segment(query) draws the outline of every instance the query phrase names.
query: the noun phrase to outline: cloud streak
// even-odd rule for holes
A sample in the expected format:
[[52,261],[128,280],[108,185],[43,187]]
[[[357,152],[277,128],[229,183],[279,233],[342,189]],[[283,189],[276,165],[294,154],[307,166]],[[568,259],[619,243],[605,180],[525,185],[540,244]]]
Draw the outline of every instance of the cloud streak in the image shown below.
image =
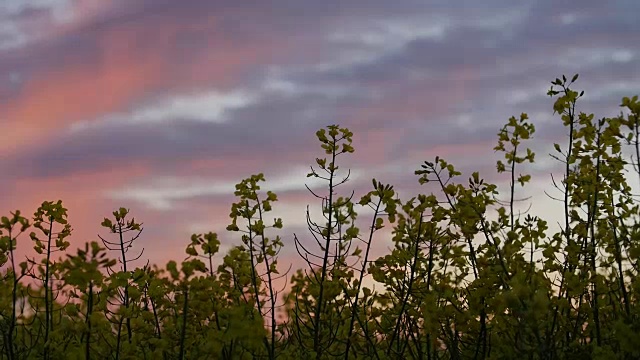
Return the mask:
[[[166,177],[168,178],[153,179],[149,185],[145,180],[145,184],[113,190],[106,194],[110,198],[117,200],[136,200],[155,210],[172,210],[175,206],[175,202],[188,200],[201,197],[217,197],[229,195],[234,193],[236,184],[240,181],[220,181],[216,179]],[[294,168],[287,174],[272,178],[263,187],[279,194],[308,189],[317,191],[325,185],[325,181],[315,178],[308,179],[303,175],[306,169]],[[352,185],[362,178],[361,171],[351,171],[349,179]]]
[[227,112],[247,106],[255,100],[250,95],[242,92],[222,93],[216,91],[188,95],[180,95],[152,103],[136,109],[129,113],[118,113],[90,122],[76,122],[71,125],[71,131],[80,131],[95,127],[132,125],[149,124],[167,125],[174,121],[193,121],[209,123],[223,123],[228,120]]

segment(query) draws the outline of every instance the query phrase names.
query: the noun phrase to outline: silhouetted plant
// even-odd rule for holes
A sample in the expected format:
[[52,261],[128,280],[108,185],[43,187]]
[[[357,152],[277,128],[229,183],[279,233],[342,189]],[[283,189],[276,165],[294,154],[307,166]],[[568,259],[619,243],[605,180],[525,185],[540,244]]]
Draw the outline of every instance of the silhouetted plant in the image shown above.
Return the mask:
[[317,246],[316,250],[312,249],[309,244],[305,244],[294,234],[294,241],[299,254],[307,264],[308,269],[298,271],[292,278],[293,312],[292,316],[295,328],[292,333],[300,349],[317,359],[328,356],[339,356],[344,354],[338,341],[343,323],[344,311],[348,309],[348,302],[343,293],[353,272],[347,265],[347,258],[351,244],[353,230],[344,228],[354,228],[353,221],[356,217],[351,198],[337,197],[336,189],[349,180],[350,171],[343,177],[339,178],[339,167],[336,162],[339,155],[355,152],[351,145],[353,134],[347,129],[333,124],[324,129],[319,130],[316,135],[329,159],[317,158],[316,162],[322,174],[312,168],[307,177],[314,177],[328,182],[327,195],[320,195],[307,187],[313,196],[321,200],[322,214],[326,221],[323,226],[312,221],[309,209],[307,209],[307,224]]
[[[283,228],[282,219],[278,218],[274,219],[273,224],[269,226],[265,224],[264,215],[272,210],[272,202],[277,201],[277,194],[267,190],[266,198],[262,199],[258,193],[261,188],[258,182],[265,181],[264,175],[260,173],[243,180],[236,185],[235,195],[239,197],[239,201],[233,204],[230,215],[232,222],[226,229],[230,231],[239,231],[243,233],[242,240],[245,249],[249,254],[251,270],[251,279],[253,296],[258,314],[261,318],[267,318],[270,332],[270,339],[265,338],[264,341],[269,359],[276,359],[276,352],[278,327],[276,321],[276,312],[279,308],[278,301],[278,296],[282,289],[277,289],[275,282],[284,277],[286,273],[280,275],[278,269],[278,261],[277,256],[282,248],[283,244],[279,236],[272,240],[265,236],[265,230],[270,227],[279,229]],[[237,224],[239,218],[246,220],[246,230],[239,228]]]
[[65,330],[75,335],[75,339],[83,351],[84,359],[89,359],[99,357],[94,355],[92,344],[99,342],[99,338],[95,328],[104,331],[109,329],[104,321],[100,322],[101,328],[96,323],[96,311],[99,315],[100,308],[104,308],[106,301],[101,293],[105,287],[105,276],[102,271],[116,264],[116,260],[108,258],[105,249],[99,246],[97,242],[85,243],[84,249],[78,249],[76,255],[68,255],[66,260],[59,265],[63,276],[64,282],[69,288],[68,297],[80,300],[80,303],[72,303],[67,306],[66,313],[70,319],[78,321],[73,325]]
[[[33,226],[40,231],[43,238],[39,238],[36,232],[30,232],[30,238],[35,243],[34,249],[37,253],[44,256],[39,263],[34,259],[28,259],[29,263],[35,267],[31,274],[32,278],[42,283],[41,294],[34,295],[30,293],[31,297],[43,300],[43,310],[38,301],[30,302],[37,318],[40,313],[44,312],[43,328],[42,355],[45,360],[51,358],[51,345],[50,336],[54,329],[54,320],[53,316],[55,311],[60,311],[61,307],[56,309],[55,304],[60,290],[54,287],[57,273],[55,265],[51,258],[54,253],[65,251],[70,244],[66,239],[71,235],[72,228],[67,221],[67,209],[62,206],[62,201],[58,200],[57,202],[46,201],[35,211],[33,219]],[[63,225],[62,230],[54,232],[54,224]]]
[[[137,255],[128,258],[127,255],[133,244],[139,237],[143,230],[140,223],[137,223],[134,218],[128,219],[129,210],[125,208],[121,208],[113,213],[115,222],[107,218],[104,219],[101,225],[109,230],[111,234],[117,234],[117,240],[107,240],[98,234],[98,236],[107,250],[119,252],[119,261],[121,265],[121,271],[114,272],[111,267],[107,268],[111,275],[110,284],[118,294],[118,303],[107,300],[115,309],[115,313],[109,309],[105,309],[106,312],[111,314],[110,319],[116,326],[117,334],[115,348],[114,352],[116,360],[120,359],[121,343],[121,335],[123,323],[125,324],[127,333],[127,339],[130,344],[134,333],[132,333],[131,320],[133,313],[130,308],[132,300],[130,292],[130,283],[135,272],[129,270],[128,266],[133,261],[140,259],[145,249],[142,249]],[[136,233],[131,238],[127,239],[124,237],[130,232]]]
[[[1,331],[4,345],[3,351],[10,360],[26,356],[22,354],[29,349],[25,344],[19,345],[16,338],[17,328],[18,296],[21,286],[20,281],[27,273],[27,263],[23,262],[19,264],[16,261],[16,249],[18,237],[26,231],[31,226],[27,218],[21,216],[21,211],[17,210],[11,213],[11,217],[3,216],[0,220],[0,268],[8,261],[11,264],[6,273],[1,274],[0,301],[0,317],[2,320],[0,330]],[[8,289],[8,293],[4,292]]]

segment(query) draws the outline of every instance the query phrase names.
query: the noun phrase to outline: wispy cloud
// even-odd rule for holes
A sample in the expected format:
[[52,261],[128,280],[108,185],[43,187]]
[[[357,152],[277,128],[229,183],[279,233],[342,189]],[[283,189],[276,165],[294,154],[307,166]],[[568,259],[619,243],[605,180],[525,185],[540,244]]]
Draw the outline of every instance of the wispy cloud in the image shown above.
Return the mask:
[[[236,184],[241,180],[233,181],[221,181],[215,178],[181,177],[163,177],[146,180],[141,183],[110,191],[106,194],[109,198],[117,200],[133,200],[156,210],[170,210],[174,207],[176,202],[202,197],[227,196],[234,193]],[[307,178],[308,168],[298,167],[290,170],[286,174],[277,176],[260,185],[264,188],[277,193],[284,193],[303,190],[307,187],[312,190],[326,186],[326,182],[315,177]],[[362,171],[352,170],[349,178],[351,186],[360,179]]]
[[165,125],[172,122],[185,121],[192,121],[210,123],[223,123],[230,119],[226,116],[229,111],[246,106],[254,102],[253,96],[244,92],[239,91],[228,93],[224,93],[217,91],[208,92],[185,95],[180,95],[158,101],[140,108],[135,109],[129,113],[116,113],[97,120],[76,122],[71,125],[71,131],[77,131],[97,127],[110,126],[152,124]]
[[0,4],[0,51],[16,50],[32,43],[49,38],[58,31],[54,28],[66,26],[86,15],[87,10],[99,8],[98,3],[104,5],[108,1],[84,0],[3,0]]

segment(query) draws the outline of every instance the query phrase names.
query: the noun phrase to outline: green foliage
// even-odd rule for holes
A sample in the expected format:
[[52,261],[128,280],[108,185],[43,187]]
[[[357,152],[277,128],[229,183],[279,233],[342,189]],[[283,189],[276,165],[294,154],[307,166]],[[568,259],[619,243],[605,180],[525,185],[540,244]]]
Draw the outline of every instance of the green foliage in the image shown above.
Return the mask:
[[[535,161],[535,154],[528,146],[536,132],[526,113],[510,118],[497,134],[497,176],[505,176],[506,192],[474,171],[465,182],[454,165],[439,157],[423,163],[416,172],[419,184],[436,186],[436,193],[418,194],[403,202],[392,186],[373,179],[372,188],[357,201],[338,193],[350,176],[337,165],[338,158],[354,152],[351,132],[334,124],[315,133],[326,158],[317,158],[308,175],[327,182],[324,191],[309,191],[320,204],[320,223],[312,219],[312,210],[307,208],[308,238],[281,239],[282,219],[269,217],[279,196],[261,188],[266,181],[262,173],[245,178],[236,185],[236,202],[231,205],[228,235],[239,239],[218,259],[222,239],[217,233],[193,234],[186,246],[186,260],[159,265],[133,266],[143,253],[129,254],[144,228],[122,207],[100,224],[111,236],[83,244],[73,253],[68,252],[72,230],[61,201],[43,203],[29,220],[16,211],[0,218],[0,359],[306,359],[493,359],[637,359],[640,340],[640,205],[629,183],[640,178],[640,103],[637,96],[623,98],[621,115],[604,119],[577,111],[583,93],[571,89],[579,76],[556,78],[547,94],[555,98],[553,108],[567,130],[567,143],[553,145],[552,156],[564,169],[550,179],[556,193],[549,193],[563,214],[561,219],[546,219],[517,209],[524,200],[517,195],[535,176],[525,168]],[[285,245],[294,246],[306,266],[291,272],[282,268],[278,254]],[[19,240],[28,230],[36,257],[20,262],[15,255]],[[372,248],[387,241],[388,252],[373,259]],[[371,219],[362,219],[359,210],[371,209]]]

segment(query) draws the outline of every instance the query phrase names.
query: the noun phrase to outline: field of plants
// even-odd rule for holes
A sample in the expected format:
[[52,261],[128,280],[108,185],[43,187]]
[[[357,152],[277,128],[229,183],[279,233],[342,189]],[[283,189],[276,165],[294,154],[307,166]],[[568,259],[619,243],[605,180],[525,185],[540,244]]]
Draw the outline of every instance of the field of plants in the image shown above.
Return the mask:
[[[340,160],[354,152],[351,131],[334,124],[316,132],[321,148],[308,176],[326,181],[323,191],[310,190],[311,207],[307,210],[308,234],[272,236],[274,229],[286,229],[286,220],[269,216],[278,199],[262,174],[252,175],[237,184],[229,219],[219,219],[238,239],[221,261],[213,261],[221,246],[217,233],[195,234],[185,242],[186,261],[136,267],[131,264],[141,256],[136,242],[143,230],[140,222],[124,207],[102,221],[101,237],[94,242],[77,245],[62,201],[46,201],[32,214],[15,210],[0,219],[0,359],[348,359],[640,359],[640,210],[638,196],[629,184],[640,178],[640,103],[637,96],[622,99],[620,114],[602,119],[579,111],[583,92],[572,89],[578,75],[555,79],[548,94],[553,100],[553,111],[566,130],[565,142],[551,146],[548,152],[563,170],[548,179],[562,217],[545,219],[516,209],[523,188],[532,180],[527,168],[537,159],[529,144],[535,139],[535,126],[525,113],[511,118],[497,133],[497,172],[509,185],[501,192],[476,172],[465,177],[444,159],[437,157],[416,165],[415,181],[440,188],[437,192],[400,200],[392,185],[373,180],[370,192],[354,196],[349,188],[349,171],[340,166]],[[281,248],[294,246],[306,266],[297,270],[279,259]],[[376,258],[370,253],[373,243],[388,242],[392,251]],[[26,259],[17,255],[16,246],[27,242],[34,249]],[[369,207],[374,218],[359,222],[358,213]],[[380,235],[382,228],[392,228],[391,240]],[[313,221],[313,213],[324,216],[322,222]]]

